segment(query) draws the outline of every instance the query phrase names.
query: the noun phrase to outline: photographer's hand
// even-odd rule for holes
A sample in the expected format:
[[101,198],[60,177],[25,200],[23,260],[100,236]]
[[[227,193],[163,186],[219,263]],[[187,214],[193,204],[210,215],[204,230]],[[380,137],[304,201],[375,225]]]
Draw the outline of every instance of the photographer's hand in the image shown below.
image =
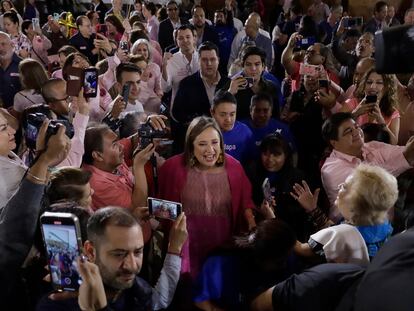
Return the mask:
[[166,125],[164,121],[168,119],[166,116],[162,115],[151,115],[147,117],[147,123],[149,123],[153,128],[154,129],[160,131],[164,130],[166,127]]
[[155,149],[152,143],[147,146],[147,147],[140,151],[135,154],[133,161],[133,167],[132,171],[135,178],[135,182],[132,195],[131,206],[132,211],[137,207],[142,206],[146,206],[146,203],[148,195],[148,185],[146,176],[145,171],[145,165],[151,157]]
[[247,82],[245,78],[241,76],[238,77],[233,79],[232,79],[228,90],[232,95],[236,95],[239,90],[244,89],[244,86]]
[[112,109],[110,113],[114,120],[115,119],[119,119],[119,117],[122,111],[126,108],[126,104],[124,101],[122,96],[120,95],[118,95],[114,100],[112,105]]

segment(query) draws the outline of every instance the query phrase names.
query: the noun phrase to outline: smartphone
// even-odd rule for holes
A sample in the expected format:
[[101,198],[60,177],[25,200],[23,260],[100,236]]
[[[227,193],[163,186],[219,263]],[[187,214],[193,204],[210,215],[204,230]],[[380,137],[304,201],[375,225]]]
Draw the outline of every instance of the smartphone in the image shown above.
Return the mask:
[[181,203],[170,201],[153,198],[149,197],[148,199],[148,203],[149,213],[155,217],[165,219],[176,220],[179,215],[180,215],[182,211],[182,207]]
[[59,13],[53,13],[53,17],[54,21],[58,22],[60,18],[60,17]]
[[301,75],[305,75],[315,77],[317,77],[321,71],[322,70],[320,66],[307,64],[304,63],[300,63],[299,74]]
[[98,82],[98,72],[96,68],[94,67],[89,67],[91,68],[87,68],[84,70],[83,89],[83,93],[85,98],[90,98],[95,97],[97,96]]
[[254,78],[250,77],[245,77],[246,82],[245,87],[246,88],[251,88],[254,84]]
[[128,42],[126,41],[121,41],[119,47],[124,51],[128,52],[129,50],[128,46]]
[[33,30],[37,30],[40,29],[40,25],[39,18],[32,18],[32,24]]
[[66,86],[66,91],[67,95],[72,96],[78,96],[83,84],[83,69],[70,66],[67,70],[67,74],[69,78],[68,78]]
[[348,18],[344,20],[344,27],[347,28],[352,28],[361,27],[363,24],[363,17],[354,17],[352,18]]
[[311,36],[309,37],[305,37],[301,39],[296,41],[296,47],[301,49],[302,50],[306,50],[306,49],[314,44],[315,44],[316,40],[315,37]]
[[128,82],[123,85],[122,92],[121,96],[122,96],[125,103],[128,104],[130,89],[130,82],[129,84]]
[[325,79],[319,79],[318,81],[319,85],[319,89],[323,89],[326,91],[324,92],[329,92],[329,81]]
[[98,28],[98,33],[105,35],[106,35],[107,31],[107,25],[105,24],[100,24]]
[[74,291],[78,289],[81,283],[81,279],[78,270],[76,260],[80,255],[82,244],[80,230],[79,220],[76,215],[68,213],[57,213],[45,212],[40,218],[41,228],[43,239],[47,252],[49,269],[51,277],[52,284],[55,289],[59,291]]
[[365,103],[369,104],[370,103],[376,103],[377,101],[377,95],[367,95],[365,99]]
[[269,178],[265,178],[265,179],[262,185],[262,190],[263,192],[264,198],[270,205],[272,201],[272,194],[271,187],[270,183]]

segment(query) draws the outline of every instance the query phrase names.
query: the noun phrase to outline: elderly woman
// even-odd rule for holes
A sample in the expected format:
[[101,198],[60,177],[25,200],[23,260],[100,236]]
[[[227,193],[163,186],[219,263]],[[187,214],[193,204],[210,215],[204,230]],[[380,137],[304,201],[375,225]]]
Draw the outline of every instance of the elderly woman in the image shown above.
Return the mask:
[[182,274],[189,274],[193,279],[199,272],[203,261],[209,252],[229,240],[232,235],[245,229],[252,229],[255,225],[252,210],[254,204],[251,199],[251,186],[240,163],[224,153],[223,139],[220,129],[213,119],[205,117],[197,117],[191,123],[186,134],[185,153],[169,158],[160,169],[159,180],[159,197],[165,199],[182,203],[183,209],[187,217],[189,240],[183,249]]
[[384,125],[384,129],[390,134],[391,144],[397,145],[400,126],[400,114],[397,108],[398,104],[397,97],[397,80],[395,75],[378,74],[372,66],[365,74],[360,81],[355,92],[355,97],[347,100],[340,111],[345,112],[352,112],[359,125],[367,123],[376,123]]
[[[308,243],[302,244],[298,243],[296,247],[297,253],[307,256],[317,254],[324,257],[329,261],[354,263],[364,265],[368,264],[370,259],[374,257],[382,245],[387,241],[393,230],[388,218],[388,213],[398,199],[398,188],[396,178],[382,168],[361,163],[340,187],[336,201],[339,210],[347,223],[324,229],[312,235]],[[294,187],[293,197],[300,202],[307,211],[314,211],[316,208],[317,194],[313,195],[305,183],[303,187],[297,183]]]

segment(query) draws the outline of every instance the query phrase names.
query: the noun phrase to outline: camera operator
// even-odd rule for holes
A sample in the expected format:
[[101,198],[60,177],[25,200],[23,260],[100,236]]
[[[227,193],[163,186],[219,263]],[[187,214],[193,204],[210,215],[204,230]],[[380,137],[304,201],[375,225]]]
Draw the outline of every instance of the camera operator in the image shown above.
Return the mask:
[[[92,172],[90,184],[95,193],[92,196],[92,209],[96,210],[106,206],[118,206],[131,209],[140,218],[145,218],[147,212],[139,207],[146,206],[146,201],[148,194],[148,187],[147,178],[145,172],[145,165],[150,159],[155,149],[152,142],[140,151],[133,153],[133,161],[132,168],[129,168],[124,161],[124,143],[128,143],[132,146],[132,140],[124,141],[121,143],[117,135],[106,125],[101,124],[96,126],[90,127],[86,130],[85,141],[85,153],[83,157],[83,169]],[[151,116],[147,122],[154,130],[161,130],[165,128],[164,119],[167,117],[157,116]],[[149,239],[151,230],[149,222],[142,223],[145,242]]]
[[[89,106],[84,97],[83,96],[83,91],[81,90],[78,97],[70,98],[67,94],[65,81],[61,79],[51,79],[42,86],[42,94],[51,111],[55,113],[58,119],[66,120],[73,124],[74,131],[74,135],[71,141],[71,148],[67,158],[58,166],[71,166],[80,167],[82,162],[82,158],[84,151],[84,143],[85,132],[89,119]],[[73,120],[69,117],[71,112],[75,112]],[[68,101],[72,99],[72,103]]]
[[[18,290],[20,281],[18,276],[20,272],[19,270],[29,252],[32,245],[43,194],[48,183],[48,169],[59,164],[65,159],[69,152],[71,144],[69,139],[65,134],[65,126],[60,126],[56,134],[51,136],[46,144],[46,132],[50,121],[45,121],[40,129],[38,137],[38,145],[41,151],[36,161],[33,165],[27,172],[25,177],[20,184],[17,191],[6,204],[1,212],[0,234],[0,278],[2,281],[0,287],[0,295],[3,306],[13,303],[13,309],[27,309],[27,306],[23,306],[25,299],[15,293],[22,293]],[[10,145],[14,143],[14,130],[10,128],[5,119],[1,115],[0,120],[1,125],[0,132],[0,145],[2,150],[7,150]],[[1,175],[2,180],[7,176]],[[1,157],[7,157],[7,155]]]

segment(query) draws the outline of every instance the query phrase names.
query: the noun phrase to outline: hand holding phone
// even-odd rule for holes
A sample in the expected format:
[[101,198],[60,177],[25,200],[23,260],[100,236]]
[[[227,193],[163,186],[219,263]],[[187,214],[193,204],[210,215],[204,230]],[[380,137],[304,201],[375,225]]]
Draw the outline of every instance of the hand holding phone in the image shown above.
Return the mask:
[[79,220],[74,214],[66,213],[56,213],[46,212],[40,218],[42,234],[47,253],[49,269],[51,276],[52,284],[55,289],[60,291],[65,290],[70,291],[74,291],[78,289],[81,282],[78,270],[76,259],[80,256],[82,243],[81,238]]
[[154,216],[155,217],[165,219],[176,220],[179,215],[180,215],[182,211],[182,207],[181,203],[170,201],[153,198],[149,197],[148,200],[148,206],[150,215]]

